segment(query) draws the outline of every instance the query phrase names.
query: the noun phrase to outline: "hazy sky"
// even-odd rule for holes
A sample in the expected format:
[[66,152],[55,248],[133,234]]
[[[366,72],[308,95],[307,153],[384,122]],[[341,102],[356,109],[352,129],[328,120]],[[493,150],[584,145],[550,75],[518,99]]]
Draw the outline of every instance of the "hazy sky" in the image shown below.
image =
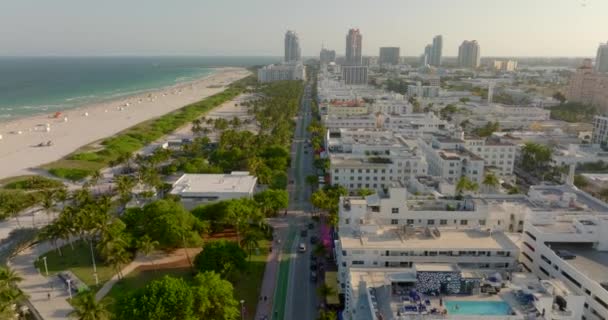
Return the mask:
[[435,34],[444,35],[444,55],[456,55],[458,45],[467,38],[480,41],[482,56],[594,56],[599,43],[608,41],[608,0],[298,0],[108,0],[98,1],[76,0],[0,0],[0,55],[183,55],[282,55],[283,38],[286,28],[299,32],[304,55],[317,55],[322,43],[343,55],[347,28],[358,27],[363,33],[363,53],[377,55],[379,46],[400,46],[402,55],[419,55]]

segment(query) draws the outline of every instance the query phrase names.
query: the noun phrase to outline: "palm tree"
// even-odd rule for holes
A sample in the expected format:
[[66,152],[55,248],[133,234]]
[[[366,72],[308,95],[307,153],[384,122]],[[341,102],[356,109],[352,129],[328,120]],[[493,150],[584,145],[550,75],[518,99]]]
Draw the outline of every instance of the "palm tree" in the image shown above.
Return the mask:
[[51,220],[51,216],[54,208],[56,196],[56,192],[57,191],[48,189],[41,192],[42,196],[40,200],[40,204],[45,211],[47,215],[49,224]]
[[123,175],[116,177],[116,185],[119,196],[120,197],[120,201],[123,206],[127,203],[128,203],[131,198],[132,192],[132,190],[135,185],[135,181],[132,177],[124,175]]
[[259,249],[259,241],[262,238],[259,232],[252,230],[250,230],[244,234],[243,238],[240,243],[241,247],[248,251],[249,259],[251,259],[253,249],[254,250]]
[[[137,241],[137,249],[143,254],[147,257],[158,247],[159,243],[158,241],[154,240],[151,239],[148,235],[144,235],[141,239]],[[153,264],[155,271],[156,269],[155,264],[153,260],[152,259],[152,264]]]
[[318,244],[317,244],[313,250],[313,254],[314,254],[319,257],[322,257],[326,255],[327,251],[326,247],[322,244],[320,243]]
[[63,188],[57,189],[56,189],[54,194],[55,196],[56,201],[58,201],[62,203],[62,207],[64,207],[66,206],[66,202],[68,199],[68,192],[66,188],[64,186]]
[[331,287],[324,283],[322,284],[317,289],[317,294],[324,302],[327,297],[336,293],[336,291]]
[[468,177],[464,176],[459,179],[459,180],[456,186],[456,193],[461,194],[465,191],[475,191],[478,189],[478,185],[475,181],[471,181]]
[[194,135],[196,135],[200,133],[202,129],[201,125],[202,123],[202,121],[200,119],[196,119],[192,121],[192,125],[191,130]]
[[22,277],[18,275],[15,271],[7,267],[0,267],[0,286],[3,287],[13,286],[17,283],[22,281],[23,279]]
[[88,291],[79,295],[71,301],[72,306],[75,307],[73,311],[69,313],[68,317],[80,320],[106,320],[110,319],[111,314],[103,303],[96,301],[94,291]]
[[484,185],[488,187],[489,188],[494,188],[498,187],[500,183],[498,178],[493,173],[489,173],[487,174],[486,174],[482,183]]
[[319,315],[317,318],[317,320],[333,320],[337,319],[336,313],[333,311],[327,311],[322,309],[321,311],[320,309]]

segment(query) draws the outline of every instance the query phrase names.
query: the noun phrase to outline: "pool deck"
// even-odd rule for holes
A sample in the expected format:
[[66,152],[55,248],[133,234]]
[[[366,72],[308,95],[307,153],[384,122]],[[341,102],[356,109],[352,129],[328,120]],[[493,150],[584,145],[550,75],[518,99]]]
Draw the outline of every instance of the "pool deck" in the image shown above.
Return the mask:
[[[516,315],[476,315],[454,314],[449,314],[444,315],[440,314],[434,315],[428,315],[424,317],[428,319],[434,318],[441,319],[472,319],[476,318],[485,320],[492,319],[523,319],[526,311],[522,305],[518,303],[513,294],[511,289],[505,288],[500,291],[500,293],[492,295],[487,294],[465,295],[456,295],[442,296],[441,298],[444,303],[448,301],[501,301],[507,303],[515,314]],[[440,307],[440,297],[425,296],[425,299],[429,298],[431,305],[426,307],[429,311],[434,308],[441,311],[445,310],[445,304]],[[393,315],[396,315],[400,307],[407,303],[402,302],[399,296],[393,295],[390,305]],[[399,317],[395,316],[395,318],[400,320],[419,319],[419,315],[409,314],[404,314]]]

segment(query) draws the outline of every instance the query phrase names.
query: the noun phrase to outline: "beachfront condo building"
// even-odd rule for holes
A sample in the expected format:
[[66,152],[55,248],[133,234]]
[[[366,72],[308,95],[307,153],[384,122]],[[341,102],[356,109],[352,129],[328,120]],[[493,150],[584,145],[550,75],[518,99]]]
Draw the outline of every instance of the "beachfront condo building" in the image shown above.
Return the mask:
[[276,81],[293,80],[306,80],[305,66],[300,63],[291,63],[289,64],[276,64],[265,66],[259,69],[258,70],[258,81],[263,83]]
[[299,38],[296,32],[289,30],[285,33],[284,44],[284,63],[292,63],[301,61],[301,49],[300,45]]

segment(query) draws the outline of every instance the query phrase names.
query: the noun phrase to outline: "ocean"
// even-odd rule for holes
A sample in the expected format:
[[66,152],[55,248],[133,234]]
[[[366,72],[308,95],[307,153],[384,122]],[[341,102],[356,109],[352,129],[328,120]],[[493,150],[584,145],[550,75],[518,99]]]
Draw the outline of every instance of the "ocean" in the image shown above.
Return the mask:
[[193,80],[210,75],[215,67],[230,66],[247,67],[275,63],[281,59],[277,57],[0,57],[0,122],[36,114],[69,109],[92,103],[113,99]]

